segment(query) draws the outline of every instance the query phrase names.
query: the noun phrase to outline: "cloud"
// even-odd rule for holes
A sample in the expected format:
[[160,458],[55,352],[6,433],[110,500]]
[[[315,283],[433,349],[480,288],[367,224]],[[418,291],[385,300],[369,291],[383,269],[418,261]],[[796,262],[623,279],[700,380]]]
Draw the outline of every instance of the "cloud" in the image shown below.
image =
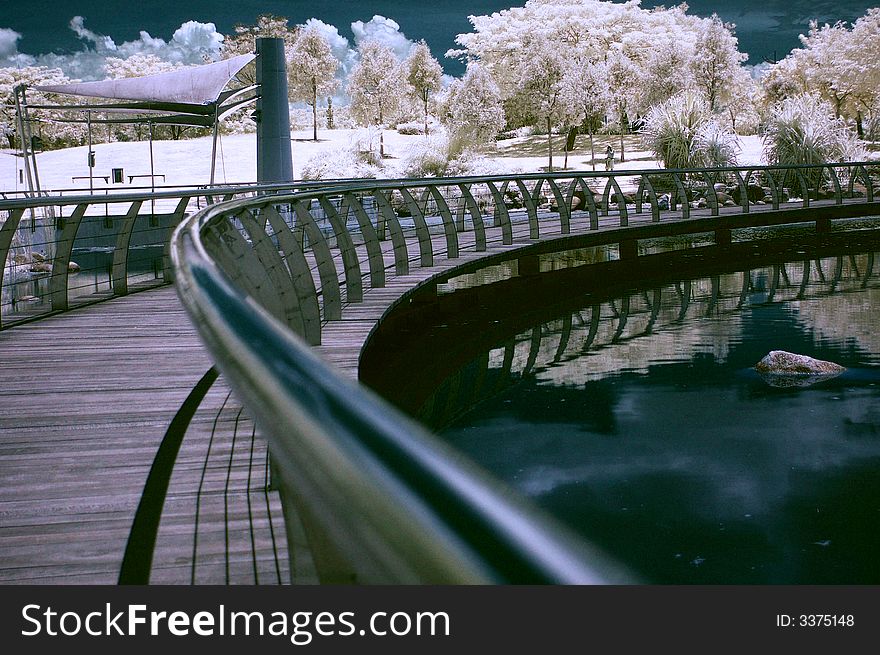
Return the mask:
[[18,54],[17,43],[22,35],[14,30],[7,28],[0,28],[0,60],[10,59]]
[[399,24],[393,20],[379,15],[374,15],[369,22],[356,21],[351,24],[351,28],[354,35],[355,44],[358,45],[365,40],[370,39],[376,40],[392,49],[397,57],[402,60],[407,57],[414,43],[401,32]]
[[375,14],[369,22],[357,21],[351,24],[351,29],[354,36],[354,44],[340,34],[338,28],[315,18],[308,19],[302,26],[317,30],[329,43],[332,53],[340,62],[340,68],[337,72],[337,77],[341,83],[333,99],[341,104],[348,103],[348,98],[345,92],[344,82],[359,60],[356,47],[365,40],[374,39],[391,48],[399,60],[403,60],[409,53],[414,43],[401,32],[399,24],[394,20]]
[[16,68],[26,66],[33,65],[33,57],[19,52],[18,49],[18,42],[22,35],[14,30],[7,28],[0,28],[0,67],[11,67]]
[[85,19],[81,16],[75,16],[70,20],[69,27],[80,39],[94,44],[97,53],[107,55],[116,53],[117,47],[114,41],[108,36],[102,36],[84,27]]
[[224,37],[216,29],[214,23],[203,23],[196,21],[187,21],[176,30],[169,41],[151,35],[145,31],[140,31],[138,39],[117,44],[112,37],[100,34],[88,29],[82,16],[75,16],[70,20],[69,27],[85,44],[84,49],[71,53],[48,53],[35,56],[22,54],[17,51],[17,43],[21,35],[8,28],[0,28],[0,66],[6,67],[31,66],[37,65],[61,69],[68,78],[80,80],[92,80],[105,79],[104,62],[107,57],[129,58],[134,55],[145,54],[154,55],[165,61],[187,65],[199,64],[218,59]]

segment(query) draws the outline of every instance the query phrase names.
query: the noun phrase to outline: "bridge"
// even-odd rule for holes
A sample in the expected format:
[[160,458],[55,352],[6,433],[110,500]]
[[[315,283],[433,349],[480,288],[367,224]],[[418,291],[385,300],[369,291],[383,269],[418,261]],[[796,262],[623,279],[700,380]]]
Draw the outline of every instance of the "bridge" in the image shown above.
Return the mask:
[[0,256],[4,259],[1,347],[4,408],[0,421],[0,447],[4,451],[0,513],[0,577],[4,582],[59,583],[507,582],[587,582],[632,580],[620,565],[487,477],[372,393],[354,384],[363,347],[389,310],[415,308],[438,293],[438,283],[494,265],[522,278],[542,272],[548,252],[611,244],[620,259],[638,259],[655,239],[701,236],[723,248],[734,245],[743,230],[801,223],[827,233],[854,219],[878,216],[878,167],[873,162],[814,166],[561,173],[429,180],[345,181],[308,188],[283,185],[180,190],[107,196],[79,195],[1,201]]

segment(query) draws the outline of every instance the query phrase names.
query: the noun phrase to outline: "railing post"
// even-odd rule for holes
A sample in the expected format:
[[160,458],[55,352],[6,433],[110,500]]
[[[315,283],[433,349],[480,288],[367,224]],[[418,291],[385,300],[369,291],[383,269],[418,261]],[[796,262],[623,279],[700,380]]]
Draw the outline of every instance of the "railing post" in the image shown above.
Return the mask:
[[113,291],[115,295],[122,296],[128,293],[127,275],[128,271],[128,257],[132,233],[143,201],[135,201],[131,205],[120,226],[113,255],[112,274]]
[[83,203],[76,206],[70,217],[65,220],[57,245],[49,284],[51,307],[53,311],[62,311],[68,309],[68,288],[69,266],[74,242],[83,217],[88,207],[88,203]]

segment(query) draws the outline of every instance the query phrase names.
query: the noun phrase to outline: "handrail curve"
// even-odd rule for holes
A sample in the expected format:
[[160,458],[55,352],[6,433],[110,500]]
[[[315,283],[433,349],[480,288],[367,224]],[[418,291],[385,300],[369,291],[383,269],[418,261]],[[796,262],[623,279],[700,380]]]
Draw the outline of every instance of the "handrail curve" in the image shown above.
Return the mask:
[[[693,231],[716,230],[720,238],[737,224],[735,215],[742,215],[744,226],[762,224],[761,214],[772,215],[769,223],[821,221],[879,213],[863,199],[830,212],[828,204],[815,203],[816,217],[749,210],[769,195],[776,209],[777,184],[755,201],[748,196],[755,176],[786,172],[805,184],[801,167],[750,167],[713,169],[580,172],[463,178],[348,182],[327,188],[242,198],[210,206],[183,220],[173,235],[171,252],[179,294],[219,367],[269,441],[285,504],[296,509],[310,537],[321,580],[336,582],[632,582],[624,568],[523,501],[369,391],[345,380],[309,349],[321,339],[299,327],[305,322],[280,303],[277,288],[311,272],[314,304],[319,295],[325,324],[345,317],[344,308],[362,303],[364,293],[346,297],[341,315],[337,310],[340,289],[353,288],[350,276],[360,273],[373,289],[383,289],[401,277],[412,291],[427,281],[411,274],[410,266],[436,271],[439,263],[453,267],[466,253],[490,260],[501,252],[474,255],[492,246],[516,247],[511,226],[518,226],[520,247],[532,247],[540,237],[568,240],[600,230],[636,256],[634,236],[625,248],[623,234],[649,235],[671,220],[693,225]],[[871,187],[878,170],[874,163],[834,164],[850,170],[849,197],[857,174]],[[714,184],[722,181],[741,196],[722,209]],[[701,205],[689,196],[697,179],[713,188]],[[828,184],[835,205],[843,204],[843,184]],[[284,300],[301,302],[310,291],[302,284]],[[273,242],[284,256],[257,255]],[[624,188],[637,187],[634,214]],[[665,196],[656,187],[662,179],[673,182]],[[585,195],[579,207],[573,207],[576,188]],[[552,202],[540,194],[545,182],[551,188]],[[463,231],[465,211],[471,213],[471,229]],[[507,196],[511,187],[520,194],[518,205]],[[252,233],[258,223],[270,239]],[[303,251],[292,259],[291,241]],[[616,210],[609,208],[611,192],[617,200]],[[474,193],[481,187],[487,192],[478,200]],[[287,228],[303,236],[291,240]],[[361,264],[352,266],[353,248]],[[391,295],[407,292],[398,286]]]

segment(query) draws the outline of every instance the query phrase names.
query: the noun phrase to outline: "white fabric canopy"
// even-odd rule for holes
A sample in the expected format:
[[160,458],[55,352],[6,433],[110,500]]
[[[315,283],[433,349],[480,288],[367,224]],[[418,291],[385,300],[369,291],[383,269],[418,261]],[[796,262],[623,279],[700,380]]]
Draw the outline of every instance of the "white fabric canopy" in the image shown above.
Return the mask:
[[255,54],[245,54],[221,61],[203,65],[184,68],[164,73],[133,78],[54,85],[43,85],[34,87],[39,91],[71,95],[127,100],[207,105],[216,102],[226,85],[243,67],[255,58]]

